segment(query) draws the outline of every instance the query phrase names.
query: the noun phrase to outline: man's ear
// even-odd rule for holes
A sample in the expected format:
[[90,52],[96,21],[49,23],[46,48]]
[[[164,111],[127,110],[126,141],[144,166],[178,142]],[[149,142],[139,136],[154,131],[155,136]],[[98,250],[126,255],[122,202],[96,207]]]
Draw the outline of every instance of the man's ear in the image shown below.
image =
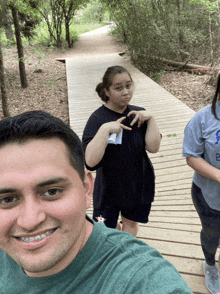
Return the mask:
[[93,195],[94,185],[94,178],[91,172],[91,171],[86,170],[85,173],[84,179],[84,183],[86,198],[86,209],[88,209],[91,205],[91,200]]

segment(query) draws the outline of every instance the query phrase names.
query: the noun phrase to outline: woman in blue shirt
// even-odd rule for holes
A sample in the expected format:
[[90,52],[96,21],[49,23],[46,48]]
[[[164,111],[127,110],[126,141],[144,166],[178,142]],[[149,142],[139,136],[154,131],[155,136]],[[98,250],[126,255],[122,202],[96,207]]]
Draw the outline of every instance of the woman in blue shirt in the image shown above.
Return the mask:
[[219,99],[220,81],[220,75],[219,75],[215,94],[211,105],[205,107],[196,113],[187,125],[184,132],[183,155],[186,159],[188,165],[195,170],[192,187],[192,199],[201,221],[202,226],[201,235],[201,245],[205,257],[205,261],[203,265],[207,287],[211,293],[220,293],[220,284],[217,267],[215,265],[215,256],[217,248],[219,244],[220,232],[220,103]]

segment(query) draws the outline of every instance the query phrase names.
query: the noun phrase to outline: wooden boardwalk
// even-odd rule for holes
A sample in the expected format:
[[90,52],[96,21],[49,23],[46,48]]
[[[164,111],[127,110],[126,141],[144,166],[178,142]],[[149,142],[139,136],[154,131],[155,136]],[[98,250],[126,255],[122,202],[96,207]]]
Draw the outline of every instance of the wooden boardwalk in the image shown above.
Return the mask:
[[[184,128],[195,112],[180,101],[130,64],[130,62],[119,56],[117,52],[113,53],[104,50],[104,52],[81,52],[78,47],[75,52],[73,48],[66,61],[69,102],[69,109],[70,123],[72,128],[81,138],[84,127],[90,114],[102,104],[95,91],[95,87],[100,81],[107,67],[116,64],[124,66],[130,71],[135,83],[135,92],[131,104],[142,106],[155,116],[163,137],[161,144],[160,151],[155,154],[149,154],[155,169],[156,177],[156,195],[150,215],[150,222],[146,225],[140,225],[138,238],[155,248],[168,260],[177,268],[183,278],[194,293],[204,294],[209,293],[205,285],[204,277],[202,266],[204,259],[200,244],[200,231],[201,227],[200,222],[191,200],[190,192],[193,172],[186,164],[181,155]],[[91,43],[91,34],[85,34],[79,41],[80,45],[84,44],[86,48],[87,37]],[[103,33],[101,37],[104,43],[107,35]],[[92,208],[88,210],[88,215],[92,216]]]

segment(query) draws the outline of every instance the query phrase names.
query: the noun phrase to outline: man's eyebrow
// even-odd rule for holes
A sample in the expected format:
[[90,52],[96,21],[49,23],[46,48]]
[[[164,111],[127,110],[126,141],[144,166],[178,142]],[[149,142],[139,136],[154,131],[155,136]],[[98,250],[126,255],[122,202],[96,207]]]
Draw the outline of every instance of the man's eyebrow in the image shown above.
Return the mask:
[[12,188],[4,188],[0,189],[0,194],[4,194],[17,192],[16,191],[16,189]]
[[[55,178],[52,178],[45,181],[41,182],[36,185],[36,189],[50,185],[61,183],[65,183],[69,182],[68,178],[64,177],[59,177]],[[13,193],[17,192],[17,189],[13,188],[0,188],[0,194],[6,194]]]
[[50,185],[61,183],[69,182],[68,178],[64,177],[58,177],[56,178],[52,178],[39,183],[36,186],[36,188],[39,188]]

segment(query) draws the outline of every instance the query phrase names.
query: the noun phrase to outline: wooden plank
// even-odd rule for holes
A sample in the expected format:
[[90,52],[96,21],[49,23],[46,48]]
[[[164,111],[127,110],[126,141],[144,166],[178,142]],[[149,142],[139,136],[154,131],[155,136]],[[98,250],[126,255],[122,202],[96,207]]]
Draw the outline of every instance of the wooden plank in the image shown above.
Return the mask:
[[169,229],[170,230],[178,231],[179,232],[184,231],[188,231],[198,233],[200,233],[201,229],[201,225],[196,225],[188,224],[182,223],[184,224],[174,223],[176,222],[172,223],[171,222],[169,223],[155,222],[149,221],[147,225],[140,224],[139,227],[144,227],[145,229],[146,225],[148,228],[156,228],[154,229],[160,228],[165,230]]
[[170,255],[178,257],[182,257],[204,261],[204,256],[201,247],[201,245],[197,244],[176,243],[167,241],[161,241],[153,239],[147,238],[138,238],[150,246],[156,249],[163,255]]
[[177,159],[177,160],[162,162],[163,163],[159,162],[156,162],[158,163],[153,162],[154,169],[155,171],[157,170],[168,169],[166,168],[177,167],[186,166],[186,160],[184,159]]
[[151,210],[151,212],[150,216],[154,216],[159,217],[157,216],[161,217],[161,219],[174,217],[175,218],[179,217],[184,218],[198,218],[198,215],[196,211],[192,209],[193,210],[187,211],[170,211],[167,209],[163,209],[165,210]]
[[154,196],[159,197],[172,196],[179,195],[177,196],[182,195],[191,195],[191,185],[187,187],[187,188],[174,191],[173,190],[169,191],[164,191],[156,192],[156,195]]
[[172,162],[178,160],[184,160],[186,163],[186,159],[181,156],[180,155],[179,153],[175,154],[170,154],[162,155],[162,154],[161,152],[159,156],[155,156],[153,157],[150,153],[149,156],[154,166],[156,164],[161,164],[162,167],[164,163],[167,163]]
[[153,228],[146,226],[147,227],[140,226],[139,229],[138,234],[138,238],[144,238],[154,240],[166,241],[170,241],[174,243],[179,243],[188,244],[199,245],[200,243],[200,233],[197,233],[189,231],[183,231],[179,232],[179,231],[161,228],[157,228],[156,230]]
[[[176,166],[172,167],[172,166],[165,168],[167,169],[162,168],[164,169],[159,169],[155,170],[157,176],[162,176],[169,175],[173,177],[173,175],[175,175],[180,174],[184,176],[185,174],[187,175],[190,171],[190,175],[194,173],[193,172],[191,168],[185,164],[186,165]],[[175,181],[175,178],[174,179]]]
[[154,202],[153,207],[168,206],[184,206],[193,205],[192,200],[190,198],[186,199],[178,199],[175,197],[172,199],[167,198],[164,200],[158,200],[158,199]]
[[181,190],[186,188],[190,188],[192,184],[192,176],[188,175],[190,176],[185,176],[185,178],[181,178],[181,176],[179,176],[179,179],[175,179],[175,181],[168,177],[163,177],[163,179],[162,180],[162,176],[156,178],[156,190],[159,191],[157,192],[171,190],[169,191],[176,190]]
[[162,217],[155,215],[151,213],[150,212],[149,223],[159,223],[170,224],[174,223],[182,225],[182,224],[191,225],[201,225],[201,223],[198,217],[180,217],[176,216],[166,217]]

